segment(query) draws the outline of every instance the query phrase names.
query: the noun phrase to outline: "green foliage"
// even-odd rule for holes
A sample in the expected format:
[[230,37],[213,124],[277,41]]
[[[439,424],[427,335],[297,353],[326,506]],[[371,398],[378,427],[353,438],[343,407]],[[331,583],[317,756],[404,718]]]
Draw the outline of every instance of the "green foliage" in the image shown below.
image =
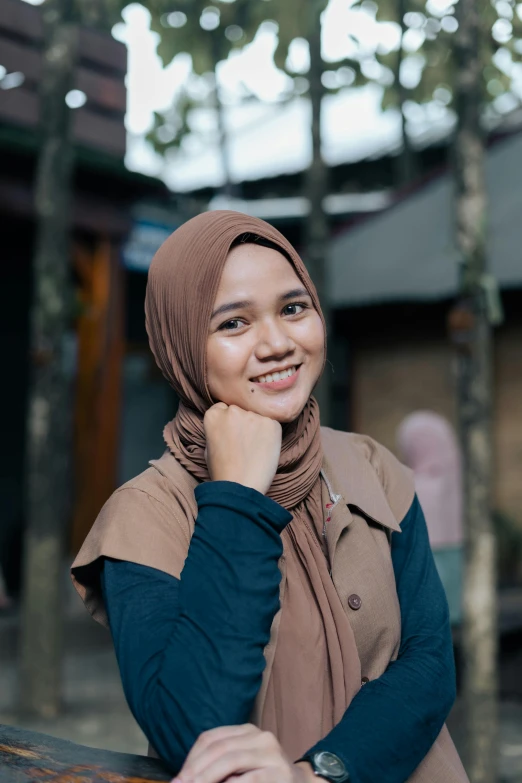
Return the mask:
[[[270,22],[277,25],[278,36],[274,59],[275,65],[286,72],[293,81],[295,89],[290,89],[287,99],[306,90],[306,82],[300,74],[293,73],[287,66],[290,45],[297,38],[307,38],[312,0],[217,0],[213,3],[204,0],[143,0],[152,15],[151,27],[159,36],[158,53],[164,65],[170,64],[175,57],[182,52],[190,54],[194,73],[200,76],[214,72],[218,63],[226,59],[234,49],[240,49],[252,42],[263,22]],[[165,114],[156,114],[154,125],[147,137],[157,151],[163,153],[170,146],[178,146],[186,132],[190,130],[190,111],[198,106],[208,106],[211,99],[215,106],[216,95],[209,95],[199,101],[190,100],[186,94],[178,97],[173,107]],[[348,66],[353,73],[353,85],[364,83],[357,60],[347,58],[327,65],[330,72]],[[336,92],[340,86],[325,87],[325,92]],[[328,0],[313,0],[325,7]],[[158,133],[165,139],[171,134],[171,141],[167,142],[158,137]],[[254,97],[247,94],[245,100]]]
[[122,20],[121,13],[124,7],[128,4],[128,0],[73,0],[73,20],[76,22],[86,26],[93,27],[106,32],[110,32],[113,26]]
[[[380,0],[378,5],[365,0],[357,0],[353,7],[365,7],[370,11],[375,10],[377,21],[401,24],[400,14],[401,6],[404,13],[402,21],[404,34],[403,58],[414,56],[423,58],[422,77],[417,85],[406,88],[408,99],[420,104],[428,102],[434,99],[446,105],[452,105],[455,67],[452,51],[454,43],[455,17],[455,5],[449,0],[445,8],[432,0]],[[490,104],[497,96],[510,92],[512,77],[510,73],[513,66],[522,61],[522,21],[517,12],[517,3],[513,0],[484,0],[482,6],[483,35],[479,60],[482,64],[484,91],[484,102]],[[394,75],[394,82],[385,87],[383,98],[383,108],[399,104],[397,64],[399,59],[398,51],[383,55],[377,52],[375,56],[378,63],[390,69]],[[420,42],[417,50],[411,45],[413,36],[417,36]]]
[[[227,58],[232,49],[241,47],[252,40],[262,19],[261,14],[256,10],[265,4],[260,0],[255,4],[246,0],[235,0],[235,2],[217,2],[213,4],[207,0],[148,0],[146,4],[152,15],[152,29],[160,35],[158,53],[165,65],[169,64],[177,54],[184,52],[189,53],[192,58],[194,72],[199,75],[214,71],[217,62]],[[175,27],[169,22],[174,19]],[[206,30],[202,25],[208,25]]]
[[[189,53],[195,77],[215,73],[216,65],[227,58],[233,50],[242,48],[252,42],[262,23],[269,21],[277,25],[278,40],[273,62],[291,78],[287,99],[306,91],[307,83],[302,74],[293,73],[287,65],[290,45],[297,38],[307,39],[312,3],[327,6],[327,0],[138,0],[151,14],[151,28],[159,35],[158,54],[166,66],[180,53]],[[325,65],[324,93],[335,92],[342,87],[343,80],[335,77],[342,67],[349,74],[352,87],[375,81],[383,86],[382,108],[396,107],[405,99],[422,105],[434,100],[443,105],[452,106],[455,74],[452,54],[455,24],[455,6],[448,0],[446,6],[439,0],[357,0],[350,7],[374,16],[377,22],[392,22],[403,27],[402,67],[406,69],[414,57],[420,66],[421,77],[417,84],[398,84],[399,52],[378,50],[370,58],[352,32],[346,31],[357,47],[353,57]],[[483,35],[480,59],[483,65],[484,102],[493,110],[496,98],[510,93],[513,69],[522,69],[522,14],[515,0],[482,0]],[[218,98],[214,90],[203,90],[200,99],[193,98],[194,90],[179,93],[173,106],[164,114],[157,113],[148,137],[160,154],[170,147],[178,145],[190,128],[190,115],[194,108],[215,106]],[[109,30],[119,20],[128,0],[75,0],[75,15],[79,21]],[[519,101],[511,92],[513,105]],[[245,93],[245,99],[254,97]],[[367,67],[370,60],[373,70]]]
[[188,94],[184,89],[183,89],[168,111],[162,113],[154,112],[154,119],[152,128],[148,131],[146,138],[154,147],[157,152],[164,156],[168,149],[178,147],[185,136],[190,132],[189,119],[189,112],[198,105]]

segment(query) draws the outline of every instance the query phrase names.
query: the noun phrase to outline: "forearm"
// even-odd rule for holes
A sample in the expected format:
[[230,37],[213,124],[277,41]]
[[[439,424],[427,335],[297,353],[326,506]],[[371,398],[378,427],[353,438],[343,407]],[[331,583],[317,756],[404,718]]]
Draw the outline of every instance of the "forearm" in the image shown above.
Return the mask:
[[[180,581],[161,572],[131,564],[107,562],[104,569],[104,593],[124,688],[130,707],[138,722],[160,755],[174,768],[180,765],[199,734],[215,726],[246,722],[260,685],[264,662],[263,650],[268,641],[272,619],[279,607],[278,590],[280,576],[277,563],[282,549],[278,528],[288,520],[288,512],[251,490],[210,486],[200,494],[198,519]],[[247,504],[248,515],[237,507]],[[129,580],[122,572],[122,567],[131,575]]]
[[[327,750],[336,754],[344,761],[350,774],[350,783],[373,783],[377,780],[384,780],[388,783],[404,783],[428,753],[441,730],[453,703],[454,691],[452,673],[444,667],[437,666],[431,671],[423,672],[424,664],[410,668],[406,662],[394,662],[382,677],[365,685],[353,700],[339,724],[322,740],[314,746],[313,751]],[[417,686],[418,699],[404,700],[405,690],[413,692]],[[404,678],[406,667],[410,672]]]
[[402,523],[402,533],[392,537],[392,558],[401,612],[402,630],[399,656],[380,677],[364,685],[353,699],[340,723],[312,750],[328,750],[337,754],[344,760],[354,783],[372,783],[384,779],[388,783],[403,783],[420,763],[436,739],[453,704],[455,696],[455,672],[449,616],[445,595],[433,561],[422,511],[416,499]]

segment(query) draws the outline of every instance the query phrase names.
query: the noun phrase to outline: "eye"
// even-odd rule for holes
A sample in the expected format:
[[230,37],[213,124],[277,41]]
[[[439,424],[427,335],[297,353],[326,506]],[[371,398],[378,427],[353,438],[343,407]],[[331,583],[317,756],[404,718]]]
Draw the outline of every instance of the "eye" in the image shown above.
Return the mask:
[[233,331],[239,329],[244,323],[239,319],[232,319],[220,325],[219,330],[229,331]]
[[302,303],[293,303],[286,305],[283,309],[283,314],[291,316],[300,314],[306,309],[306,305]]

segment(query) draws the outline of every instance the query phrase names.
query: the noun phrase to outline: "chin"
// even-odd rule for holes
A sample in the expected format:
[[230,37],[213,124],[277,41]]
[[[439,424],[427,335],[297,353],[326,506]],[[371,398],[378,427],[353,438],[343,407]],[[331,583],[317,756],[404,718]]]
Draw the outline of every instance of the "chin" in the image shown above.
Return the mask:
[[281,424],[287,424],[296,420],[304,408],[308,399],[308,398],[301,403],[293,402],[289,402],[286,404],[271,404],[259,405],[259,408],[255,412],[279,422]]

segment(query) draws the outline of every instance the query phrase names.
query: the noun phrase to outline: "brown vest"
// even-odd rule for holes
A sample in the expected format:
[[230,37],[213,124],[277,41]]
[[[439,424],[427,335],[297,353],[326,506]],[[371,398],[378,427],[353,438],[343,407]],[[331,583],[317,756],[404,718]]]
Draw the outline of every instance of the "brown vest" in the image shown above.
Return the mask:
[[[332,502],[331,519],[325,531],[333,581],[354,633],[363,677],[372,680],[383,674],[390,662],[396,659],[400,645],[401,621],[390,550],[391,532],[400,533],[400,524],[413,500],[413,481],[409,471],[396,460],[391,453],[370,438],[322,428],[324,459],[322,475]],[[100,593],[97,562],[102,555],[155,567],[180,578],[198,510],[193,493],[197,483],[167,451],[159,460],[151,462],[150,468],[114,493],[102,510],[72,567],[73,583],[94,618],[106,626],[107,620]],[[409,783],[470,783],[445,725],[429,753],[409,779]],[[270,641],[265,651],[266,665],[251,721],[259,723],[276,649],[281,611],[273,620]],[[282,557],[280,590],[281,604],[285,588],[285,565]],[[150,535],[144,542],[143,519],[152,520]]]

